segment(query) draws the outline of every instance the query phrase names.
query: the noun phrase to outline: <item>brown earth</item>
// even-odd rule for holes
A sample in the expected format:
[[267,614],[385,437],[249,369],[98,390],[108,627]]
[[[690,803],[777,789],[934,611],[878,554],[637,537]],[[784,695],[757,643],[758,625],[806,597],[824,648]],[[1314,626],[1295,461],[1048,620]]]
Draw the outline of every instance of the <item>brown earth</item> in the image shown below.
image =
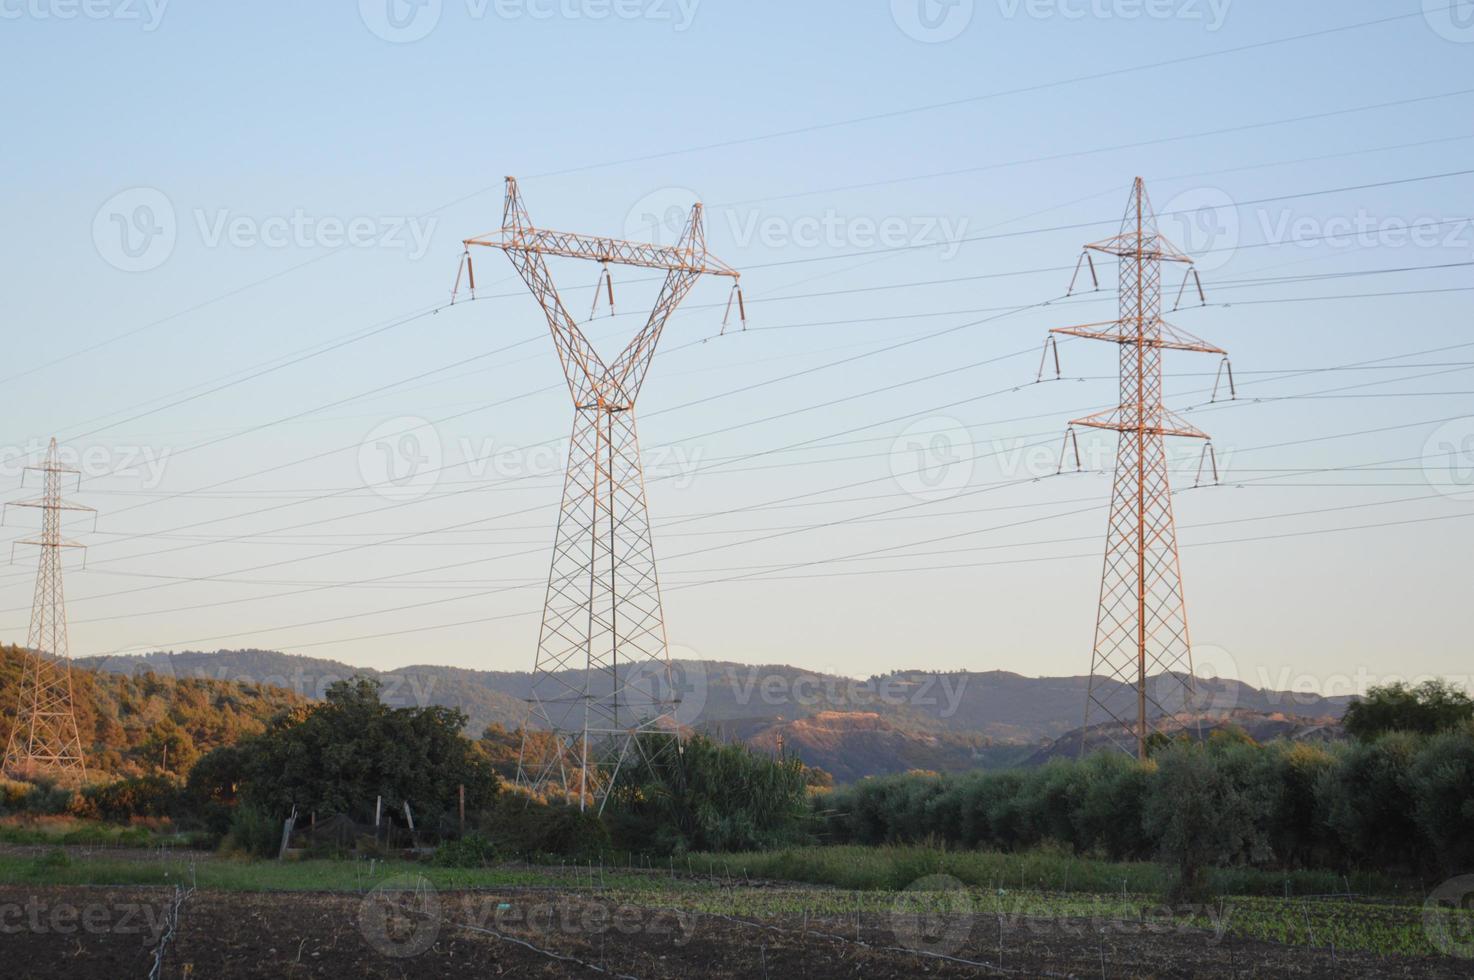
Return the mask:
[[[163,953],[163,978],[438,978],[453,975],[507,977],[627,977],[662,980],[699,976],[713,980],[859,977],[890,980],[920,976],[1233,977],[1469,977],[1467,964],[1446,960],[1350,955],[1232,939],[1185,927],[1157,931],[1072,922],[1011,921],[1003,929],[1001,958],[997,920],[986,914],[961,925],[961,944],[945,947],[964,962],[924,956],[902,947],[892,916],[799,919],[798,914],[759,922],[615,902],[558,888],[432,894],[416,891],[411,880],[391,881],[368,894],[194,892],[181,904],[177,930]],[[2,885],[0,894],[0,974],[8,978],[64,978],[83,980],[148,976],[175,892],[165,889]]]

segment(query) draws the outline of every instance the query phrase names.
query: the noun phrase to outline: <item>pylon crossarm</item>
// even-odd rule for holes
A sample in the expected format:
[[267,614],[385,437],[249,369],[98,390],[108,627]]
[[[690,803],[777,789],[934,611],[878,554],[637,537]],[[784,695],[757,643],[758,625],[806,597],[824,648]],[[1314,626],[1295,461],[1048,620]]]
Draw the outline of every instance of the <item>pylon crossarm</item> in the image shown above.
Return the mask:
[[17,501],[10,501],[5,503],[3,509],[7,511],[10,506],[43,509],[54,506],[54,509],[68,511],[96,513],[95,508],[63,501],[57,501],[54,505],[50,504],[43,498],[29,500]]
[[1086,324],[1052,329],[1051,333],[1077,337],[1085,339],[1110,341],[1120,344],[1138,344],[1148,348],[1185,351],[1225,355],[1225,351],[1195,337],[1159,319],[1155,325],[1159,333],[1153,336],[1139,336],[1133,324],[1129,326],[1119,321]]
[[1157,425],[1140,426],[1134,423],[1092,418],[1074,420],[1071,424],[1099,429],[1135,434],[1139,432],[1149,437],[1175,437],[1201,439],[1211,438],[1206,434],[1194,427],[1184,425],[1180,427]]
[[534,252],[540,254],[646,268],[737,278],[741,274],[724,263],[695,248],[666,246],[542,229],[528,228],[513,231],[505,229],[496,236],[464,240],[464,246],[482,246],[496,248],[509,252]]
[[1145,244],[1133,234],[1124,234],[1096,243],[1090,244],[1084,247],[1091,251],[1116,257],[1134,260],[1139,256],[1144,261],[1183,263],[1191,266],[1193,260],[1181,252],[1160,236],[1149,236],[1144,239]]

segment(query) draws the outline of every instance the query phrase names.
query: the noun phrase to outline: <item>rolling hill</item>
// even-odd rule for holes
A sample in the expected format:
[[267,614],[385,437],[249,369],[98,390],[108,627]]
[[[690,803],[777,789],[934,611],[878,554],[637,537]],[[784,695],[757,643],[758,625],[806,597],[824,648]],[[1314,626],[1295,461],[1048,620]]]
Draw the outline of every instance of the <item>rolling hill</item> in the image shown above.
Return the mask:
[[[935,674],[908,670],[858,680],[788,666],[686,661],[674,665],[682,702],[681,720],[692,727],[775,751],[781,736],[785,751],[846,781],[868,775],[919,769],[946,771],[1001,767],[1078,753],[1082,737],[1089,745],[1103,736],[1078,730],[1089,679],[1082,677],[1032,678],[1004,671]],[[457,708],[468,714],[467,734],[478,735],[492,724],[514,729],[523,722],[532,678],[527,672],[493,672],[417,664],[387,672],[355,667],[344,663],[262,650],[153,653],[146,656],[78,659],[79,667],[134,676],[149,672],[185,679],[284,688],[295,698],[319,698],[331,683],[360,673],[381,680],[384,700],[395,707],[440,705]],[[1199,688],[1216,713],[1264,738],[1322,729],[1337,738],[1335,723],[1351,699],[1261,690],[1238,681],[1200,680]]]

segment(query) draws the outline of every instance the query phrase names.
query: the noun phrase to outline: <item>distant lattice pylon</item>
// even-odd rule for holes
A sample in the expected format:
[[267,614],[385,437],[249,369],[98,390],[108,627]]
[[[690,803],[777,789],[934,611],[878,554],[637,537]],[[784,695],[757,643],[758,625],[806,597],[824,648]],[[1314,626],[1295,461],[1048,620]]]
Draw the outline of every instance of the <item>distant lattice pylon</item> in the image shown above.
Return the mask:
[[[1115,343],[1120,354],[1120,403],[1116,408],[1073,421],[1066,437],[1066,451],[1073,447],[1078,469],[1079,451],[1075,425],[1118,432],[1118,449],[1085,718],[1087,730],[1097,712],[1105,716],[1108,736],[1122,748],[1145,758],[1149,735],[1158,729],[1158,720],[1194,703],[1196,694],[1190,640],[1173,513],[1165,436],[1204,440],[1199,479],[1207,466],[1216,480],[1217,467],[1209,437],[1163,406],[1162,351],[1179,349],[1223,356],[1219,373],[1233,390],[1232,371],[1224,351],[1167,323],[1161,315],[1161,264],[1181,263],[1187,270],[1178,299],[1192,281],[1201,300],[1202,288],[1191,260],[1160,235],[1142,179],[1136,178],[1120,233],[1109,239],[1088,245],[1076,268],[1076,279],[1085,265],[1097,286],[1094,254],[1113,256],[1119,260],[1117,320],[1056,329],[1050,333]],[[1052,347],[1058,365],[1058,347],[1052,339],[1046,343],[1046,359]]]
[[[727,307],[744,316],[738,273],[707,252],[701,203],[696,203],[675,245],[648,244],[544,229],[531,224],[515,178],[507,177],[502,228],[494,235],[468,239],[461,269],[475,295],[470,246],[486,246],[504,251],[544,312],[567,380],[575,417],[529,704],[532,723],[554,735],[525,734],[519,758],[518,782],[535,793],[554,788],[583,806],[605,804],[623,766],[639,758],[657,768],[651,754],[679,748],[680,728],[676,715],[680,700],[673,681],[636,427],[636,401],[668,319],[701,276],[714,275],[734,280]],[[664,279],[646,323],[612,362],[601,358],[561,300],[547,264],[548,257],[599,261],[602,270],[595,290],[606,289],[613,313],[612,264],[664,271]]]
[[42,509],[43,517],[40,536],[17,543],[40,546],[40,554],[31,619],[14,726],[8,740],[2,771],[23,778],[43,775],[85,779],[85,762],[74,710],[61,557],[63,549],[84,547],[61,537],[61,517],[63,510],[93,512],[91,508],[63,501],[61,494],[62,477],[79,473],[60,464],[57,444],[52,438],[44,464],[30,468],[43,473],[44,490],[41,498],[14,502],[18,506]]

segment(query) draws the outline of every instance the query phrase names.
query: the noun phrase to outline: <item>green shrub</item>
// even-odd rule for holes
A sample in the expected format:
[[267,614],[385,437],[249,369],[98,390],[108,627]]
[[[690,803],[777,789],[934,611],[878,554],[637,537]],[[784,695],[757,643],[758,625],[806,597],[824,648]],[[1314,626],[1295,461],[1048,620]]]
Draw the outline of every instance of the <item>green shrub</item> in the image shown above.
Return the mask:
[[1428,841],[1444,873],[1454,875],[1474,868],[1474,739],[1463,733],[1449,732],[1431,739],[1417,756],[1410,779],[1416,803],[1416,821],[1423,835]]
[[1018,851],[1056,842],[1079,856],[1101,856],[1115,860],[1170,859],[1191,888],[1206,866],[1456,873],[1474,865],[1474,723],[1429,736],[1395,732],[1368,743],[1322,745],[1281,742],[1262,746],[1233,733],[1201,745],[1186,741],[1163,741],[1147,764],[1118,753],[1102,752],[1080,761],[1056,761],[1040,769],[948,775],[916,774],[865,779],[814,799],[826,843],[869,845],[939,843],[954,847]]
[[604,824],[593,810],[580,811],[577,807],[561,803],[550,803],[518,793],[509,792],[498,795],[476,818],[476,834],[489,841],[492,847],[502,854],[529,857],[544,856],[589,857],[611,849],[610,836]]
[[234,810],[228,832],[222,844],[223,849],[257,857],[274,857],[278,855],[281,844],[283,824],[271,817],[259,807],[243,805]]
[[1266,845],[1256,819],[1257,810],[1253,792],[1248,791],[1244,780],[1234,778],[1234,753],[1212,751],[1198,744],[1174,744],[1159,752],[1154,759],[1158,767],[1143,816],[1143,827],[1149,837],[1156,840],[1163,859],[1176,867],[1175,894],[1179,899],[1198,900],[1206,896],[1206,872],[1209,868],[1246,863],[1264,853]]
[[180,785],[172,778],[161,775],[151,775],[83,788],[79,814],[113,822],[127,822],[136,818],[168,818],[177,815],[182,806],[182,793]]
[[721,744],[702,734],[689,738],[674,752],[670,735],[656,734],[641,736],[647,743],[630,751],[620,783],[606,805],[606,822],[615,845],[626,850],[667,854],[695,850],[718,851],[765,848],[809,841],[808,772],[798,759],[778,760],[739,744]]
[[490,840],[481,834],[473,832],[458,840],[447,841],[438,846],[432,859],[435,866],[462,868],[480,868],[487,867],[494,863],[497,857],[495,848]]

